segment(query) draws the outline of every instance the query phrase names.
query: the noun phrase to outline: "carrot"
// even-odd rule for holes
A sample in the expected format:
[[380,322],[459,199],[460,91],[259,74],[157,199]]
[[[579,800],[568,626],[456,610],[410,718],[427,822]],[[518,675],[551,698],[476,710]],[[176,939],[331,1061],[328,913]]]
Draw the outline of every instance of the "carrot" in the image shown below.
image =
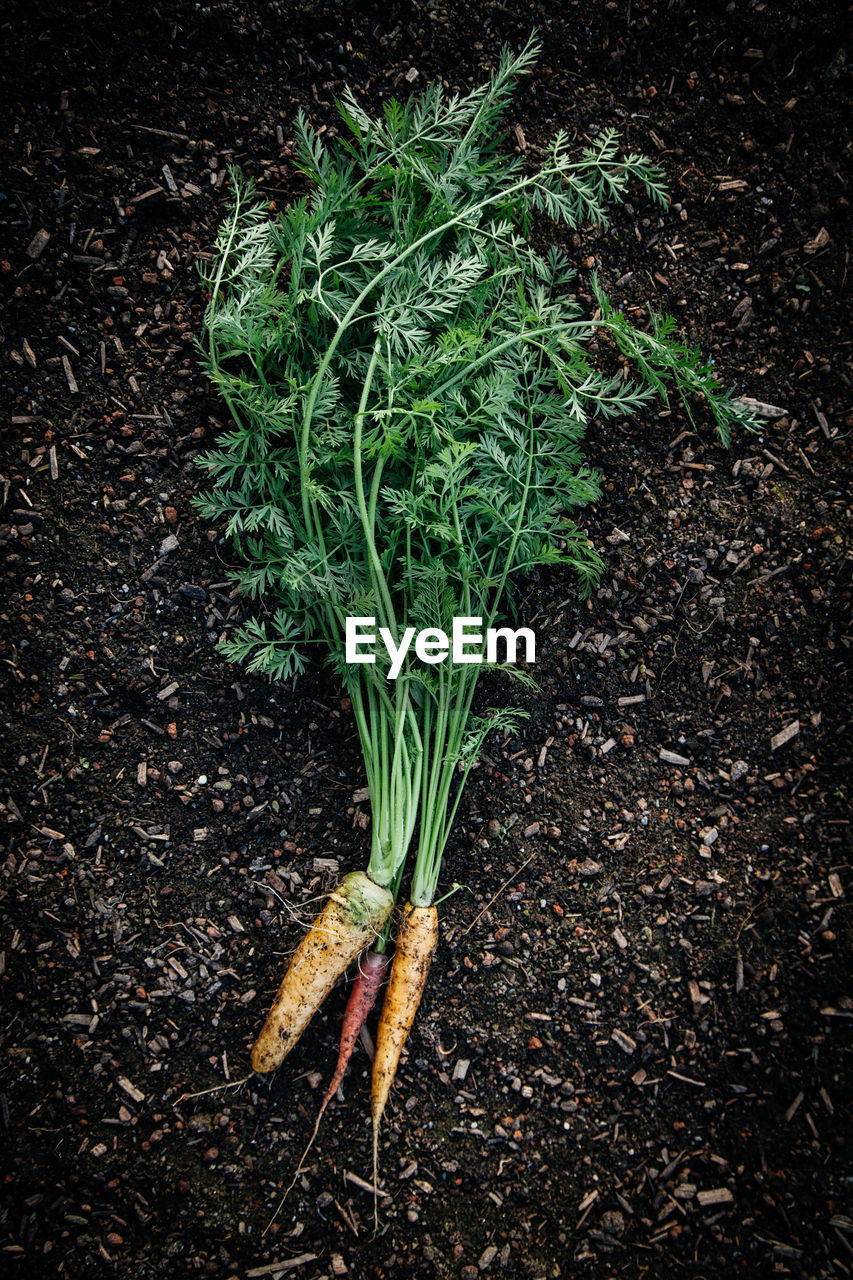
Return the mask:
[[322,911],[298,946],[280,986],[271,1010],[252,1051],[252,1066],[256,1072],[268,1072],[278,1067],[294,1046],[308,1023],[339,977],[358,954],[378,936],[393,906],[393,897],[388,890],[379,886],[362,871],[348,873],[329,897]]
[[306,1159],[316,1139],[324,1112],[342,1082],[360,1032],[373,1006],[387,971],[389,961],[386,955],[377,951],[371,951],[360,962],[357,976],[354,980],[344,1015],[338,1059],[335,1071],[321,1104],[311,1136],[288,1186],[265,1231],[273,1224],[304,1167]]
[[371,1102],[373,1142],[374,1193],[376,1190],[379,1127],[396,1073],[402,1051],[422,996],[438,934],[438,916],[435,906],[413,906],[409,902],[404,906],[391,975],[379,1023],[372,1077]]
[[329,1102],[341,1085],[360,1032],[374,1004],[387,972],[389,961],[388,956],[377,951],[371,951],[360,961],[358,974],[354,981],[344,1016],[337,1065],[321,1105],[318,1122]]

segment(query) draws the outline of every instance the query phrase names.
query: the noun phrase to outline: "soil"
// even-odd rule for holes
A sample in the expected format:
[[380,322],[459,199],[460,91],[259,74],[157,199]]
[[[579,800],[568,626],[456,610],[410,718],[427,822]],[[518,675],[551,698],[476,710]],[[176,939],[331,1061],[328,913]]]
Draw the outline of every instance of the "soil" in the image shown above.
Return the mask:
[[[9,1277],[457,1277],[850,1276],[853,1264],[849,1139],[850,741],[849,733],[851,348],[845,308],[849,260],[849,72],[841,3],[495,3],[108,3],[27,1],[4,10],[1,95],[8,122],[2,200],[2,359],[7,408],[0,451],[4,745],[2,786],[2,1267]],[[481,80],[506,40],[517,46],[534,20],[545,50],[507,119],[506,146],[534,149],[562,126],[580,147],[609,125],[666,169],[673,204],[662,214],[637,197],[596,235],[542,230],[573,250],[584,297],[593,267],[622,307],[668,310],[738,391],[770,406],[761,431],[722,450],[700,413],[694,425],[680,406],[590,428],[588,455],[605,476],[605,497],[584,519],[608,565],[597,596],[581,604],[570,576],[554,570],[518,584],[518,614],[538,632],[537,693],[519,737],[489,744],[466,794],[446,862],[441,944],[383,1131],[378,1236],[373,1229],[366,1053],[361,1050],[299,1181],[270,1229],[333,1065],[342,988],[272,1079],[248,1075],[248,1050],[304,921],[340,870],[364,865],[369,816],[351,713],[323,666],[282,687],[225,664],[216,647],[249,607],[231,590],[228,545],[189,505],[203,478],[193,462],[226,420],[194,359],[203,305],[195,269],[227,207],[229,163],[254,174],[274,209],[303,189],[290,150],[296,109],[334,128],[334,98],[347,82],[373,106],[439,77],[463,91]]]

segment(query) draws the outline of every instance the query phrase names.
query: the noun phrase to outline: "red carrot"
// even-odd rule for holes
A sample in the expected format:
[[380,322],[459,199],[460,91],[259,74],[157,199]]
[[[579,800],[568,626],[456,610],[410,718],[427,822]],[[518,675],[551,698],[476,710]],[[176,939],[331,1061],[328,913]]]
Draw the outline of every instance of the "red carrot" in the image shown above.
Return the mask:
[[336,1069],[322,1102],[317,1120],[318,1124],[327,1105],[338,1089],[342,1082],[360,1032],[374,1004],[386,974],[389,962],[387,955],[372,950],[359,964],[359,971],[354,981],[344,1015],[339,1053]]
[[268,1227],[277,1216],[303,1168],[307,1157],[316,1138],[324,1112],[343,1080],[359,1034],[374,1004],[385,977],[390,962],[386,954],[371,950],[359,963],[358,972],[354,980],[344,1015],[338,1059],[335,1071],[322,1101],[311,1137],[288,1187]]

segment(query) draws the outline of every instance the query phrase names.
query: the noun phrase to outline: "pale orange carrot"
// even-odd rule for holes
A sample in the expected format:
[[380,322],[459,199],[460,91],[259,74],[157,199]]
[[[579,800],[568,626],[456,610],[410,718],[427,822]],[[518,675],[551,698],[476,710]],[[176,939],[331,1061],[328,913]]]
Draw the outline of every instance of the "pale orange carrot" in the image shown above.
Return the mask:
[[324,908],[296,950],[263,1028],[252,1050],[252,1066],[256,1072],[268,1072],[278,1067],[297,1041],[313,1015],[352,961],[377,938],[393,906],[393,898],[388,890],[377,885],[362,871],[348,873],[329,897]]
[[407,903],[403,909],[391,974],[379,1022],[372,1077],[371,1102],[373,1141],[374,1193],[376,1189],[379,1127],[396,1073],[402,1050],[414,1020],[423,993],[438,935],[438,916],[435,906],[418,907]]

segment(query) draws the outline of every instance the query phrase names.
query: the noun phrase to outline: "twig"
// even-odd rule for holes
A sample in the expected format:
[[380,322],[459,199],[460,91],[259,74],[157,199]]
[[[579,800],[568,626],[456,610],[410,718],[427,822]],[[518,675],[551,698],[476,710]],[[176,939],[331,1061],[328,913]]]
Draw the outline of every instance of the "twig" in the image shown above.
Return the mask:
[[214,1086],[198,1092],[182,1094],[177,1100],[175,1106],[186,1100],[189,1100],[225,1089],[235,1088],[247,1082],[251,1077],[251,1073],[237,1081],[227,1082],[218,1086]]
[[518,870],[502,884],[498,890],[474,920],[462,934],[463,937],[467,935],[503,892],[524,869],[532,860],[535,854],[531,854]]
[[245,1273],[248,1280],[257,1280],[261,1277],[272,1276],[274,1280],[287,1272],[297,1269],[317,1259],[318,1255],[311,1253],[305,1253],[292,1258],[254,1268]]
[[142,132],[178,141],[189,141],[189,134],[171,131],[137,124],[133,122],[126,122],[126,127]]

